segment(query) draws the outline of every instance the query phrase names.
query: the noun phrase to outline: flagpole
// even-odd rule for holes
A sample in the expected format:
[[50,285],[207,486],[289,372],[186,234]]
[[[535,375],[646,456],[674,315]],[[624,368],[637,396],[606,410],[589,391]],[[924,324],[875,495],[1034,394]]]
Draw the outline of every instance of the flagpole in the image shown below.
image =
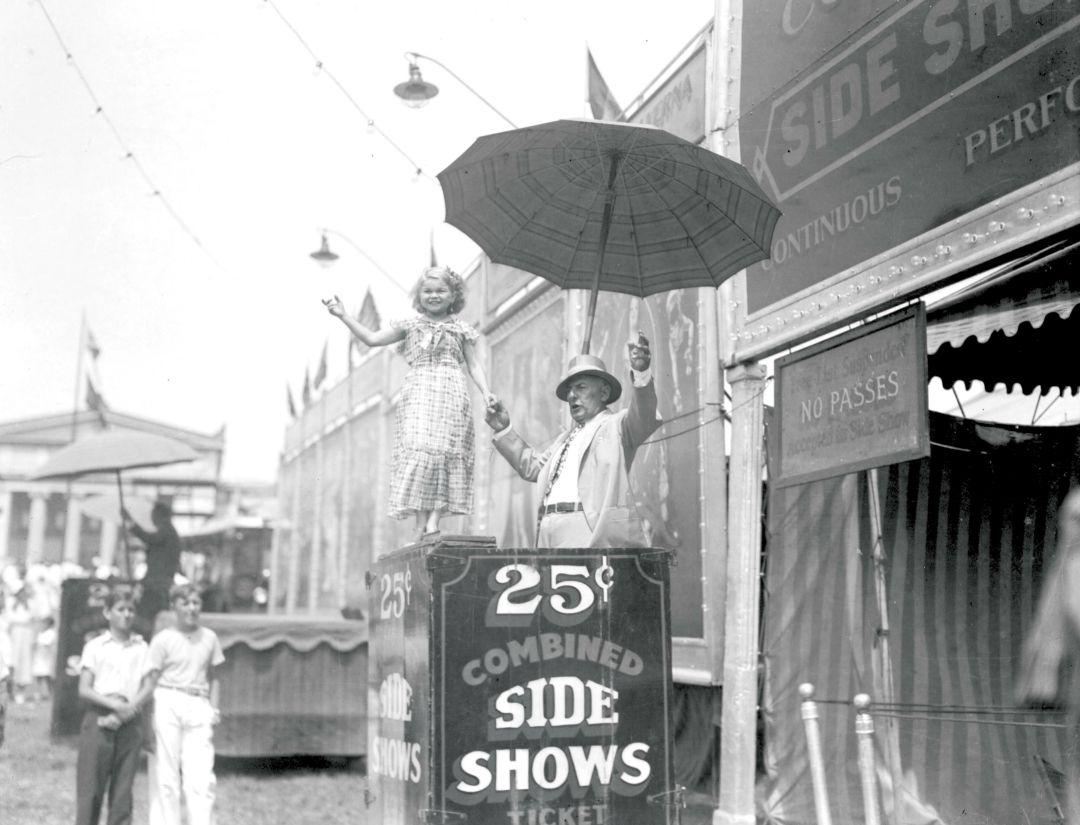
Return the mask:
[[85,352],[86,348],[86,315],[84,309],[81,315],[78,345],[77,367],[75,385],[71,426],[71,442],[76,441],[77,433],[80,391],[82,384]]
[[[78,346],[77,364],[71,423],[70,443],[77,439],[78,423],[79,401],[82,378],[87,329],[85,309],[81,312]],[[65,487],[65,505],[66,519],[72,519],[72,509],[71,504],[74,499],[73,490],[73,479],[68,477]],[[63,554],[66,561],[69,555],[69,542],[68,537],[72,535],[72,527],[65,522],[65,538]],[[75,549],[74,554],[78,562],[78,547],[81,534],[81,514],[80,517],[79,531],[73,540]]]

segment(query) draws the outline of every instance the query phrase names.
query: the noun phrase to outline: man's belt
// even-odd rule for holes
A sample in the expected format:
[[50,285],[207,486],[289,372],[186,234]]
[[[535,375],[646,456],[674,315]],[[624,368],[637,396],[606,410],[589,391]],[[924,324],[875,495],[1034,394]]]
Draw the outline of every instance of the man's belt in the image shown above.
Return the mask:
[[538,514],[541,519],[546,515],[554,513],[570,513],[583,511],[583,505],[579,502],[559,502],[557,503],[542,505],[539,509]]

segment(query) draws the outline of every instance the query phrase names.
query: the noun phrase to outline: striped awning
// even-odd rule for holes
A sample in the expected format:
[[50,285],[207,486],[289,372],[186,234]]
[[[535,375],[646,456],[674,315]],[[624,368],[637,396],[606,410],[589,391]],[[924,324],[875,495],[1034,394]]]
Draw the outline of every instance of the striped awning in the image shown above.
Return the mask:
[[306,653],[321,645],[326,645],[340,653],[354,650],[368,642],[368,630],[366,622],[319,616],[294,615],[240,614],[204,613],[202,622],[217,633],[223,649],[227,650],[235,645],[243,645],[255,651],[266,651],[277,645],[284,645],[297,652]]
[[1080,360],[1070,357],[1080,341],[1080,313],[1073,310],[1080,302],[1080,269],[1076,266],[1080,241],[1073,232],[1052,239],[995,268],[958,293],[928,307],[928,345],[930,377],[939,377],[947,389],[958,381],[966,385],[980,380],[988,390],[1003,384],[1007,391],[1019,386],[1023,393],[1080,390]]

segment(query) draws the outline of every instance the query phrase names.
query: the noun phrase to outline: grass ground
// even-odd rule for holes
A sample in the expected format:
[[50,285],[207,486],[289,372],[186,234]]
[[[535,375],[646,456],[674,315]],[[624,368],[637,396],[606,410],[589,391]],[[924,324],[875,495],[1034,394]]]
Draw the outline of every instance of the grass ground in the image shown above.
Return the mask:
[[[362,801],[365,777],[341,764],[307,760],[261,762],[257,760],[219,760],[216,811],[219,825],[364,825]],[[8,704],[6,739],[0,750],[0,823],[7,825],[70,825],[74,820],[76,739],[54,741],[48,736],[50,708],[46,705],[18,705]],[[144,766],[136,777],[134,823],[144,825],[147,821],[147,779]]]
[[[218,825],[385,825],[366,821],[362,802],[366,777],[344,764],[310,759],[262,761],[258,760],[218,760],[216,771],[218,780],[216,810]],[[0,825],[70,825],[74,822],[76,738],[53,741],[49,735],[49,705],[17,705],[9,702],[5,742],[0,747]],[[135,779],[133,824],[144,825],[147,821],[147,779],[144,765]],[[711,806],[698,795],[682,813],[681,825],[706,825],[711,822]]]

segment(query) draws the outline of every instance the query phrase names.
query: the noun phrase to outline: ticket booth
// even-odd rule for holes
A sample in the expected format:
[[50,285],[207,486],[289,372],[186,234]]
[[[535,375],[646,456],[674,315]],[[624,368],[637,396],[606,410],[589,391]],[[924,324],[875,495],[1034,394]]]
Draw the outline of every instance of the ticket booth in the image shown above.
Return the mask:
[[669,583],[670,553],[645,549],[566,549],[542,551],[497,548],[492,538],[450,537],[410,546],[380,558],[371,575],[367,821],[399,825],[462,822],[501,825],[674,823],[680,798],[673,776],[671,713],[672,700]]

